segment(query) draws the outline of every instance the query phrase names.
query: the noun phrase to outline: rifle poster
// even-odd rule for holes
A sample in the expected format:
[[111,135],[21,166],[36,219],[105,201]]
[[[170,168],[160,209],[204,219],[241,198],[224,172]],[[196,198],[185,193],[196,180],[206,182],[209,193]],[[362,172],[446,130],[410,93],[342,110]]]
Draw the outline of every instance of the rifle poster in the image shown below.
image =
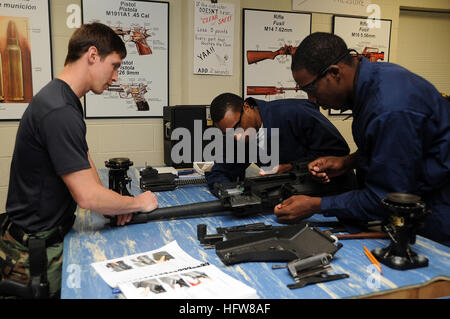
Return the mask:
[[5,1],[0,0],[1,11],[0,16],[0,120],[20,120],[32,97],[52,79],[52,59],[50,29],[49,0],[32,0],[28,1],[12,0]]
[[[385,19],[374,20],[361,17],[351,17],[334,15],[333,18],[333,33],[341,37],[346,43],[348,48],[356,50],[360,54],[366,57],[372,62],[389,62],[391,25],[392,21]],[[351,110],[345,111],[341,113],[339,110],[333,110],[329,109],[329,115],[343,115],[352,114]]]
[[233,50],[235,15],[234,4],[218,3],[214,3],[196,0],[194,10],[194,53],[193,74],[226,75],[232,75],[233,67]]
[[243,98],[251,97],[268,101],[287,98],[307,98],[307,94],[298,89],[291,72],[291,59],[297,47],[305,37],[311,33],[311,14],[290,12],[268,11],[264,10],[244,9],[243,16]]
[[163,107],[169,105],[169,3],[163,2],[115,0],[82,0],[83,23],[99,22],[110,26],[122,39],[126,45],[127,55],[123,60],[118,75],[118,80],[100,95],[88,92],[85,97],[85,118],[125,118],[148,117],[163,117]]

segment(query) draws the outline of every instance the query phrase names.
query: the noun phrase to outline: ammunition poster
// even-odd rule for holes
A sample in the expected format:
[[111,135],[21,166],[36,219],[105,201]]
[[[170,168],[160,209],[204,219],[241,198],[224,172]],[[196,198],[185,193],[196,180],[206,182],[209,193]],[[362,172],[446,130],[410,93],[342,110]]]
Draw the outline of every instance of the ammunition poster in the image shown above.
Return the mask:
[[292,76],[291,67],[292,56],[303,39],[311,33],[311,14],[288,12],[268,11],[248,9],[244,9],[243,24],[243,92],[242,97],[252,97],[268,101],[289,98],[308,98],[303,91],[297,89],[297,85]]
[[193,57],[194,61],[194,74],[227,75],[232,75],[233,71],[233,50],[235,14],[234,4],[218,3],[215,4],[210,2],[196,0],[194,8],[194,53]]
[[10,0],[6,1],[0,0],[0,120],[20,120],[23,113],[34,95],[52,79],[52,69],[50,35],[50,26],[48,0],[18,1]]
[[145,1],[107,0],[82,0],[82,11],[83,23],[88,23],[96,21],[103,23],[111,27],[124,41],[127,51],[127,55],[119,69],[118,80],[100,95],[89,92],[85,97],[85,110],[87,118],[105,118],[163,117],[163,107],[169,105],[169,70],[169,41],[168,37],[169,19],[169,3]]

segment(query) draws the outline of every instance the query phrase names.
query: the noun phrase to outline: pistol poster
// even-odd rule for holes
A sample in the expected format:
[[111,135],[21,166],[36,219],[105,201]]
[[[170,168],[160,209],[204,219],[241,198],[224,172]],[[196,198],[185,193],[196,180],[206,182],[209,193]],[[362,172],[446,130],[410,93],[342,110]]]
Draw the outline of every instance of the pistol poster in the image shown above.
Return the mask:
[[82,0],[83,23],[100,22],[110,26],[124,41],[127,51],[127,56],[122,62],[118,75],[118,80],[100,95],[90,92],[85,95],[85,108],[86,118],[106,118],[163,117],[163,107],[169,105],[169,75],[168,71],[169,49],[168,29],[169,25],[169,3],[145,1],[107,0]]
[[[391,24],[392,20],[380,19],[376,20],[372,19],[364,18],[341,16],[335,15],[333,18],[333,33],[341,37],[346,43],[348,48],[356,50],[360,54],[367,58],[373,62],[388,62],[389,60]],[[341,113],[341,111],[329,109],[329,115],[343,115],[352,114],[351,110],[348,110]]]
[[298,89],[291,72],[291,59],[301,41],[311,33],[311,14],[244,9],[243,35],[244,39],[243,48],[243,94],[244,98],[251,97],[268,101],[287,98],[307,98],[306,94]]
[[235,14],[233,4],[219,3],[214,3],[196,0],[194,10],[194,67],[193,74],[199,74],[222,75],[232,75],[233,67],[233,49]]
[[33,95],[35,94],[52,79],[52,60],[50,36],[49,4],[47,0],[16,1],[12,0],[4,1],[0,0],[0,101],[0,120],[20,120]]

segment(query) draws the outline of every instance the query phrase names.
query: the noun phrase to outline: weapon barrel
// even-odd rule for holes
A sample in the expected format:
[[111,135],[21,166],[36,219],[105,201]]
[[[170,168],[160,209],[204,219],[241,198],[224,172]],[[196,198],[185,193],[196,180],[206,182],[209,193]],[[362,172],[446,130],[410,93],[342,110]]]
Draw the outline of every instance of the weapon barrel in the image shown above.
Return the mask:
[[213,212],[218,212],[225,209],[224,208],[220,200],[215,200],[213,201],[203,202],[177,206],[158,208],[151,212],[147,213],[138,213],[134,214],[131,220],[128,224],[134,224],[145,223],[150,221],[170,219],[170,218],[193,217],[200,216],[209,214]]

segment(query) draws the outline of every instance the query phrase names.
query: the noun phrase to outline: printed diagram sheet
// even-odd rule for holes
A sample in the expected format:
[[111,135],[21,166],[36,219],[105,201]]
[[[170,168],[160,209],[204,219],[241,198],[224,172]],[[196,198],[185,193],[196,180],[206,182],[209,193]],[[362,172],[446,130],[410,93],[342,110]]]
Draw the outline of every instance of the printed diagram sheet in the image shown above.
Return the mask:
[[217,267],[206,262],[201,262],[193,258],[184,252],[175,241],[155,250],[91,264],[106,283],[113,288],[119,288],[126,298],[135,299],[150,299],[221,298],[247,298],[251,299],[258,298],[256,291],[250,287],[220,271]]

